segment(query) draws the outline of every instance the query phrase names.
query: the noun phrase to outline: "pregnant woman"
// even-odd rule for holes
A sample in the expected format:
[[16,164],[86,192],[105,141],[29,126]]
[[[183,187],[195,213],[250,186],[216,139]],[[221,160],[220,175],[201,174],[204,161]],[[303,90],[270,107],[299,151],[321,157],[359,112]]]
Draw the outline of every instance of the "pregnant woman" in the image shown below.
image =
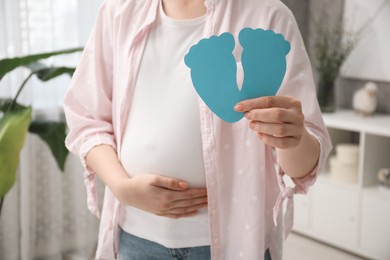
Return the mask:
[[[305,193],[312,184],[331,147],[330,141],[318,107],[310,64],[295,19],[286,6],[277,0],[108,0],[103,2],[94,28],[90,36],[64,101],[64,107],[69,128],[66,144],[70,151],[79,155],[84,165],[89,209],[100,218],[100,226],[96,259],[147,260],[183,259],[196,260],[218,259],[237,260],[282,259],[282,239],[292,228],[292,201],[294,193]],[[97,207],[96,175],[106,184],[102,212]],[[283,175],[289,175],[295,183],[295,187],[285,187]],[[282,214],[281,206],[284,200],[288,201],[286,213]],[[254,97],[247,93],[257,93]]]

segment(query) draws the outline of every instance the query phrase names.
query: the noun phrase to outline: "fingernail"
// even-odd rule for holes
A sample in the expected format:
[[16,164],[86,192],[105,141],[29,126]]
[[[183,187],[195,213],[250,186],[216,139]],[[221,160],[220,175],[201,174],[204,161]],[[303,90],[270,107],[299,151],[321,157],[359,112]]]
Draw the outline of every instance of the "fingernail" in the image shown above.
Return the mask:
[[255,126],[255,124],[252,120],[249,125],[252,130]]
[[239,112],[243,111],[243,106],[239,104],[235,106],[234,109],[235,111]]
[[248,113],[245,113],[245,118],[250,119],[250,112],[246,112]]
[[179,182],[179,186],[184,189],[187,188],[187,183],[183,182]]
[[261,133],[259,133],[257,134],[259,139],[262,139],[263,138],[263,134]]

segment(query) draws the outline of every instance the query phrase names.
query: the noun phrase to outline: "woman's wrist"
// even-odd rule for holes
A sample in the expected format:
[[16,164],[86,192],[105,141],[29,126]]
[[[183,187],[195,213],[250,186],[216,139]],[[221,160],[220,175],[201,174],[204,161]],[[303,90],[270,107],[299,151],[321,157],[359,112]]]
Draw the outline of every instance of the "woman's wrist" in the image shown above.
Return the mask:
[[91,149],[85,157],[87,165],[96,173],[99,177],[113,192],[119,188],[123,182],[127,181],[130,177],[122,166],[117,155],[116,151],[109,145],[100,145]]
[[320,152],[320,146],[318,140],[305,129],[304,128],[302,135],[299,145],[297,147],[289,149],[277,149],[279,161],[280,166],[285,173],[289,176],[293,178],[301,178],[306,176],[313,171],[316,167],[318,163]]
[[133,191],[132,184],[132,178],[126,174],[125,175],[121,174],[118,174],[118,176],[112,179],[109,184],[107,182],[107,185],[110,190],[118,200],[122,203],[127,204],[127,202],[130,198],[128,197],[132,197],[131,192]]

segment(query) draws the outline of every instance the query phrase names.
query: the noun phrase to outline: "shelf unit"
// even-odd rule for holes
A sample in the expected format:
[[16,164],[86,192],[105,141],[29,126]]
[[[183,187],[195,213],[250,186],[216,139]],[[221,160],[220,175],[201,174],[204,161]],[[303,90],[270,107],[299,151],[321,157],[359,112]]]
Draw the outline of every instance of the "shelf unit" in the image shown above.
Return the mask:
[[356,183],[343,183],[331,178],[325,166],[323,172],[319,175],[317,183],[311,188],[307,196],[296,196],[295,211],[295,222],[294,231],[362,256],[371,259],[386,260],[390,259],[390,189],[380,186],[376,176],[379,168],[390,168],[390,115],[376,115],[364,118],[349,110],[341,110],[331,114],[323,114],[324,120],[330,134],[334,147],[341,143],[351,143],[359,145],[359,154],[358,177]]

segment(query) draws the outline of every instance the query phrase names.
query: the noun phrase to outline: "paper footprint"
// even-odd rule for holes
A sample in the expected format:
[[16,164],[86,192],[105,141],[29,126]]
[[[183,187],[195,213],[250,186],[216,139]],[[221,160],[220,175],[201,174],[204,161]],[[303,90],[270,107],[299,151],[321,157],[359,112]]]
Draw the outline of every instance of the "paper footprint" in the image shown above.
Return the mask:
[[240,43],[243,48],[241,59],[244,72],[244,79],[241,91],[240,99],[242,100],[265,96],[272,96],[276,94],[284,78],[286,70],[286,56],[290,50],[290,45],[281,34],[277,34],[270,30],[245,28],[239,32],[239,39]]
[[235,41],[233,36],[229,33],[224,33],[219,36],[213,36],[208,39],[203,39],[197,44],[191,47],[189,52],[184,59],[186,65],[191,68],[191,75],[193,84],[198,94],[211,110],[219,117],[228,122],[235,122],[242,118],[242,113],[235,112],[233,108],[238,101],[240,94],[237,84],[236,76],[237,66],[236,61],[232,53],[235,46]]
[[243,28],[238,37],[243,48],[242,59],[242,64],[244,72],[244,80],[243,85],[240,91],[237,85],[236,75],[237,71],[236,61],[232,53],[234,49],[235,45],[234,37],[229,33],[224,33],[219,36],[212,36],[211,38],[202,40],[197,44],[193,46],[185,57],[185,63],[191,70],[192,81],[195,88],[199,95],[207,105],[217,116],[226,121],[232,123],[238,121],[243,117],[243,113],[235,112],[233,108],[236,103],[245,99],[250,99],[262,96],[268,96],[276,94],[283,80],[286,70],[286,56],[290,50],[290,45],[281,34],[277,34],[269,30],[267,31],[260,29]]

